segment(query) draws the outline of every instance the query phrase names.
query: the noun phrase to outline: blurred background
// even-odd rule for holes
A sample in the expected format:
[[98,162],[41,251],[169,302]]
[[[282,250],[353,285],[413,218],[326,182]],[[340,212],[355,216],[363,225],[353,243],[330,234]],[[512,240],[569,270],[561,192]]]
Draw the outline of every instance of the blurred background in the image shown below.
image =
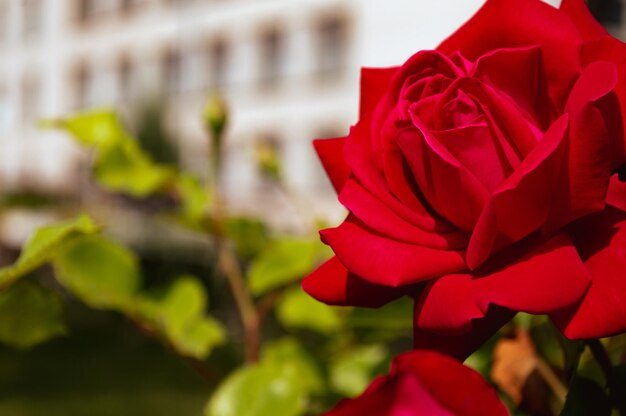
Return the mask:
[[[311,139],[345,135],[357,118],[360,66],[396,66],[420,49],[433,48],[477,10],[482,0],[441,0],[436,2],[399,0],[0,0],[0,262],[11,263],[34,228],[49,222],[76,206],[107,218],[111,234],[138,251],[149,279],[167,280],[170,270],[204,273],[209,266],[205,242],[155,222],[147,214],[151,202],[122,201],[97,189],[89,179],[89,153],[78,147],[64,134],[38,130],[38,120],[98,107],[115,107],[125,124],[156,161],[180,166],[205,178],[210,147],[201,116],[208,94],[222,93],[230,109],[222,185],[229,211],[265,218],[275,228],[299,232],[305,228],[303,216],[321,217],[333,224],[344,214],[312,150]],[[67,308],[70,333],[64,338],[23,353],[0,348],[0,415],[144,415],[198,414],[209,393],[202,381],[161,347],[137,334],[118,315],[92,312],[76,303]],[[286,187],[299,204],[290,204],[268,184],[256,165],[257,144],[269,147],[278,157]],[[617,38],[626,36],[626,9],[620,0],[591,0],[590,9]],[[218,287],[212,300],[218,310],[232,302]]]

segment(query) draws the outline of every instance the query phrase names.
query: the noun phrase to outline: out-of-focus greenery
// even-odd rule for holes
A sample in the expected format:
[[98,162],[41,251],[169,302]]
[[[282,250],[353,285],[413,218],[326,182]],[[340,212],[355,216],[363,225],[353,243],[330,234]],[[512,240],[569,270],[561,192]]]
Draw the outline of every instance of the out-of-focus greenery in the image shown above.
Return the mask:
[[[0,283],[7,281],[0,295],[0,313],[6,318],[0,326],[0,342],[20,348],[31,348],[33,356],[53,345],[57,355],[67,348],[67,353],[96,354],[100,332],[87,324],[74,334],[74,322],[65,320],[62,304],[81,302],[91,316],[125,317],[124,332],[135,328],[138,333],[161,343],[169,361],[176,355],[206,383],[185,382],[194,386],[187,397],[181,398],[181,408],[167,404],[156,410],[162,400],[147,392],[145,400],[135,397],[128,409],[120,410],[105,394],[116,386],[113,376],[86,397],[101,408],[91,412],[88,404],[49,395],[41,401],[51,407],[50,415],[66,406],[67,412],[97,414],[202,414],[216,416],[314,415],[329,407],[341,396],[359,394],[373,377],[384,372],[393,352],[410,348],[410,326],[407,322],[407,303],[403,300],[382,309],[380,317],[350,308],[333,308],[315,301],[303,292],[298,281],[332,254],[320,241],[312,227],[310,234],[284,235],[274,232],[262,219],[230,214],[220,200],[216,177],[210,177],[206,183],[190,173],[156,158],[126,131],[116,114],[105,109],[45,122],[44,126],[60,128],[92,152],[92,179],[104,192],[123,195],[138,202],[146,198],[165,197],[175,202],[147,215],[180,226],[185,232],[202,236],[217,250],[206,254],[216,262],[215,272],[194,277],[184,270],[169,272],[175,277],[147,285],[139,255],[106,234],[107,224],[97,223],[86,215],[37,230],[15,263],[0,271]],[[245,301],[251,305],[260,339],[258,360],[242,360],[243,350],[249,350],[249,334],[236,320],[245,313]],[[209,132],[223,134],[228,118],[217,115],[226,108],[214,104],[206,113]],[[16,401],[3,401],[0,396],[0,412],[4,406],[16,415],[37,413],[41,407],[31,403],[20,408]],[[224,137],[212,138],[208,160],[219,164]],[[138,384],[129,388],[129,380],[120,381],[131,391],[140,391],[142,375],[138,365],[131,365],[129,379]],[[218,288],[220,296],[228,295],[228,300],[218,299],[216,310],[207,287]],[[260,164],[272,159],[275,173],[281,170],[270,148]],[[78,338],[84,330],[96,334],[82,345]],[[279,175],[269,175],[279,190],[285,190]],[[47,281],[32,276],[37,270],[48,271]],[[107,355],[113,343],[104,341],[101,354]],[[150,384],[151,373],[161,374],[159,369],[145,372],[146,384]],[[223,256],[234,255],[235,263],[223,263]],[[171,390],[169,401],[186,390]],[[68,333],[72,339],[48,341]],[[223,291],[227,286],[234,290],[230,295]],[[207,169],[215,176],[220,169]],[[205,403],[197,405],[199,394]]]

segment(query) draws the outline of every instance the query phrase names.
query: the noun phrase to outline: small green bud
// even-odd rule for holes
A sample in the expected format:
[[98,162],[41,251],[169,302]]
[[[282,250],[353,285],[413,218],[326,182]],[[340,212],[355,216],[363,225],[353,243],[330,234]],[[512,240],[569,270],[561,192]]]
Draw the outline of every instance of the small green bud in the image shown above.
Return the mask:
[[212,137],[216,142],[220,142],[224,131],[228,123],[228,111],[226,103],[220,94],[216,93],[210,96],[204,108],[203,115],[204,121],[207,128]]
[[258,141],[255,146],[255,154],[254,154],[257,167],[261,174],[273,180],[279,181],[281,178],[281,166],[277,150],[276,149],[271,142],[263,141]]

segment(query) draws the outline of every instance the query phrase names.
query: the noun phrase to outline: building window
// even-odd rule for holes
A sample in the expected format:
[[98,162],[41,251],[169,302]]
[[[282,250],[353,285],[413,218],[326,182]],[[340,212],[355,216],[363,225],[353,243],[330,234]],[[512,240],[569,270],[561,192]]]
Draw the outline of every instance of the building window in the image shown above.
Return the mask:
[[120,11],[123,13],[131,13],[137,9],[144,1],[145,0],[120,0]]
[[168,95],[177,95],[181,92],[182,80],[182,57],[180,51],[176,49],[167,49],[162,59],[162,66],[165,90]]
[[133,68],[132,63],[129,57],[125,55],[123,55],[118,62],[117,69],[118,93],[118,101],[123,105],[131,104],[133,100],[134,89],[133,78]]
[[208,85],[209,91],[215,91],[222,90],[225,86],[227,82],[228,69],[229,49],[228,42],[221,37],[210,42],[208,49],[209,80]]
[[24,40],[30,40],[38,37],[41,35],[43,23],[43,19],[42,0],[23,0],[22,3],[23,8],[22,11],[22,34]]
[[347,19],[343,16],[339,14],[334,14],[322,19],[317,23],[316,32],[318,57],[317,64],[319,76],[324,79],[337,77],[343,72],[347,65],[349,34]]
[[9,92],[7,86],[0,86],[0,135],[9,129],[11,122],[11,110]]
[[283,76],[285,61],[285,37],[282,31],[278,27],[273,27],[266,30],[261,34],[260,43],[260,79],[262,87],[275,87],[279,82]]
[[85,63],[79,64],[75,70],[73,84],[74,82],[74,107],[79,110],[87,108],[91,106],[91,92],[93,81],[93,76],[89,67]]
[[9,9],[9,5],[8,1],[4,0],[0,0],[0,45],[8,42],[9,38],[9,14],[10,10]]
[[94,22],[97,18],[100,18],[114,10],[117,3],[110,0],[77,0],[77,6],[76,10],[77,20],[83,24]]
[[28,128],[34,127],[38,116],[40,115],[40,103],[39,84],[34,78],[25,78],[22,83],[21,100],[22,108],[21,106],[22,119],[23,125]]

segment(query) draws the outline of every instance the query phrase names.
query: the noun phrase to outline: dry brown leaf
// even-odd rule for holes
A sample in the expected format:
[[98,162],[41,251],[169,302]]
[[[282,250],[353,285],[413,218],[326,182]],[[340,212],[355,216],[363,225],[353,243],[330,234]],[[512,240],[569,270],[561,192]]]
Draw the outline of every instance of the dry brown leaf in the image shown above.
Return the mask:
[[514,338],[508,338],[500,340],[495,347],[493,353],[493,363],[491,373],[491,377],[500,389],[507,393],[516,405],[520,405],[522,401],[523,397],[522,391],[530,375],[539,366],[539,361],[531,338],[527,331],[522,329],[518,329]]

